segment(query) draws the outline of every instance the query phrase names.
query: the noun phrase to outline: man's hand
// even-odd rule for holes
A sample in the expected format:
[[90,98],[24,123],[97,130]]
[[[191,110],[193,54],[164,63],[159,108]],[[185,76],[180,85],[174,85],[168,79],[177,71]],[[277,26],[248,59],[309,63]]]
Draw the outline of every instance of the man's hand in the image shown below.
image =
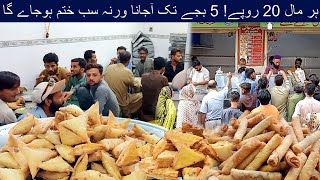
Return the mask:
[[231,79],[232,77],[232,73],[230,72],[228,72],[226,76],[227,76],[227,78]]
[[111,59],[110,64],[116,64],[116,63],[118,59],[119,58],[115,57]]
[[62,100],[64,101],[68,101],[71,97],[73,93],[74,92],[69,91],[71,92],[63,92],[62,95]]
[[54,82],[57,82],[59,81],[59,78],[55,75],[51,75],[53,76],[49,76],[48,79],[48,81],[51,77],[52,78],[56,81]]
[[16,102],[18,105],[21,104],[25,104],[25,99],[22,97],[18,97],[16,101]]
[[289,70],[286,72],[291,76],[293,76],[293,73]]
[[200,85],[196,82],[191,83],[195,86],[196,86]]
[[72,72],[68,72],[66,73],[65,84],[68,84],[70,80],[72,74],[70,73]]
[[36,83],[38,84],[44,81],[45,76],[43,75],[42,75],[37,78],[36,79]]

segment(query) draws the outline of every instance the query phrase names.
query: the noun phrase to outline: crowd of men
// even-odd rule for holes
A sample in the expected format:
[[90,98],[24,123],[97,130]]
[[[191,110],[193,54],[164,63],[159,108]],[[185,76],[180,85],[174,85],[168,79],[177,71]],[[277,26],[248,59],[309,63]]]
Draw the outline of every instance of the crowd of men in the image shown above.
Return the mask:
[[[156,120],[158,125],[170,124],[169,130],[175,125],[179,127],[185,121],[208,128],[212,128],[223,123],[229,123],[230,118],[239,116],[245,111],[258,111],[278,119],[282,117],[289,121],[293,118],[299,118],[304,122],[309,113],[320,113],[320,96],[319,79],[314,73],[306,80],[298,77],[298,71],[304,70],[301,68],[302,60],[296,58],[295,65],[286,72],[281,65],[281,55],[275,55],[270,58],[271,65],[266,67],[265,72],[257,82],[254,68],[247,68],[245,58],[239,61],[240,67],[238,71],[240,75],[241,92],[230,92],[231,107],[224,109],[224,101],[229,91],[231,83],[231,73],[227,73],[227,82],[225,87],[218,92],[216,80],[210,80],[209,70],[203,67],[197,57],[193,57],[191,68],[184,70],[183,53],[180,49],[175,48],[171,50],[170,60],[166,61],[162,56],[152,59],[148,57],[148,49],[142,46],[139,50],[140,60],[133,73],[131,54],[124,46],[117,47],[117,57],[111,59],[109,65],[104,69],[99,63],[94,50],[87,50],[84,54],[84,58],[75,58],[70,61],[70,70],[59,66],[59,57],[54,53],[48,53],[43,57],[44,69],[36,79],[36,83],[31,95],[32,101],[37,104],[28,112],[39,118],[52,117],[60,107],[72,104],[86,110],[95,102],[99,101],[99,113],[106,116],[111,112],[116,116],[122,117],[137,118],[144,121],[151,121]],[[16,74],[6,71],[0,71],[0,126],[20,120],[27,115],[24,114],[17,118],[13,111],[5,103],[16,101],[19,93],[20,79]],[[173,106],[169,105],[174,94],[172,89],[169,85],[180,73],[186,81],[180,93],[178,110]],[[195,93],[204,91],[208,92],[201,103],[193,100]],[[290,95],[290,84],[287,73],[291,76],[294,84],[294,93]],[[275,86],[269,89],[269,80],[272,75],[276,75],[274,79]],[[141,77],[141,84],[136,78]]]

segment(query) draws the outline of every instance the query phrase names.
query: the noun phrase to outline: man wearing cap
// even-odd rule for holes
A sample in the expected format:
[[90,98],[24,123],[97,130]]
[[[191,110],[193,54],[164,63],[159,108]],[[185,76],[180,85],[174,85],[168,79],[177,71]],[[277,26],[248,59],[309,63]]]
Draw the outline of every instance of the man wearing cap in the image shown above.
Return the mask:
[[[50,79],[49,82],[43,82],[37,85],[34,89],[31,95],[31,98],[33,102],[37,103],[37,105],[27,113],[33,114],[36,118],[41,118],[54,117],[56,111],[58,111],[60,107],[62,107],[65,101],[65,100],[62,95],[62,89],[64,88],[65,84],[65,80],[61,80],[56,83],[54,79]],[[18,122],[19,121],[25,117],[27,117],[25,113],[18,118]]]
[[266,67],[264,74],[269,74],[270,70],[272,73],[273,74],[279,74],[279,73],[281,70],[284,71],[284,68],[280,66],[281,60],[281,56],[279,55],[274,55],[273,58],[272,63],[273,61],[273,64]]

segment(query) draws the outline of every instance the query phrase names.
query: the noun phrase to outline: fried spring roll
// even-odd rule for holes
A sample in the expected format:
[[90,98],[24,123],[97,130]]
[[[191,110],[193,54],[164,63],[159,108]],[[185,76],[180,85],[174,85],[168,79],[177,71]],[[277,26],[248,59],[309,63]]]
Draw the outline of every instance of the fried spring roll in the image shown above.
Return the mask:
[[274,133],[276,132],[273,131],[269,132],[262,134],[256,136],[242,141],[238,144],[241,146],[247,143],[248,142],[250,142],[253,138],[257,138],[261,141],[263,142],[267,142],[276,134]]
[[311,152],[320,152],[320,140],[317,140],[316,143],[313,144],[311,150]]
[[231,175],[236,179],[255,179],[272,180],[281,180],[282,178],[282,174],[278,172],[266,172],[250,170],[244,170],[232,169],[231,171]]
[[320,131],[316,131],[304,139],[302,140],[298,143],[292,146],[292,150],[296,153],[300,153],[309,146],[314,144],[316,141],[320,139]]
[[248,165],[249,165],[258,153],[264,148],[266,144],[263,142],[261,142],[257,149],[253,152],[243,161],[237,166],[237,169],[244,170],[247,166]]
[[286,154],[285,157],[286,162],[292,167],[297,168],[299,167],[301,162],[300,161],[298,157],[293,153],[291,149],[289,149]]
[[273,151],[274,150],[279,146],[283,139],[279,134],[275,134],[277,135],[274,135],[264,148],[260,151],[254,159],[245,169],[246,170],[256,170],[260,168],[261,166],[268,158]]
[[262,113],[259,113],[259,114],[249,119],[248,120],[248,127],[251,128],[253,127],[262,121],[265,117]]
[[246,133],[248,122],[249,121],[245,118],[241,120],[238,128],[234,136],[234,139],[236,143],[239,143],[242,139]]
[[238,119],[233,117],[233,118],[230,119],[230,125],[235,129],[237,129],[239,125],[239,120]]
[[283,140],[279,146],[274,150],[270,156],[267,161],[268,165],[275,167],[279,166],[279,164],[282,159],[285,155],[286,153],[289,149],[292,144],[293,141],[291,136],[289,135],[287,135]]
[[246,110],[241,114],[241,117],[240,115],[238,119],[241,119],[247,117],[250,113],[250,111]]
[[287,132],[285,126],[280,123],[276,124],[271,124],[268,129],[270,131],[274,131],[279,134],[283,136],[286,136],[287,134]]
[[266,118],[259,123],[254,127],[251,130],[243,139],[245,140],[255,136],[261,133],[266,129],[272,124],[273,118],[274,117],[270,116]]
[[289,166],[286,161],[281,161],[283,162],[280,162],[278,166],[274,167],[269,165],[265,165],[260,168],[259,171],[270,172],[276,172],[284,170],[288,168]]
[[319,161],[319,153],[317,152],[311,152],[306,162],[302,168],[302,169],[299,176],[299,180],[306,180],[310,179],[313,173],[313,169],[314,171]]
[[304,138],[301,126],[301,123],[299,119],[297,118],[293,118],[292,121],[292,126],[296,136],[299,142],[303,140]]
[[290,180],[297,179],[301,171],[301,170],[307,159],[307,156],[305,154],[301,153],[299,155],[298,153],[298,158],[300,162],[298,167],[294,167],[292,166],[288,172],[284,180]]
[[225,165],[222,169],[221,173],[224,174],[230,174],[231,169],[236,167],[248,156],[260,145],[260,141],[256,138],[257,139],[254,139],[250,142],[249,142],[240,148],[237,152],[233,154]]
[[296,136],[292,127],[293,126],[286,126],[286,130],[288,134],[290,134],[293,139],[293,145],[298,143],[298,140]]

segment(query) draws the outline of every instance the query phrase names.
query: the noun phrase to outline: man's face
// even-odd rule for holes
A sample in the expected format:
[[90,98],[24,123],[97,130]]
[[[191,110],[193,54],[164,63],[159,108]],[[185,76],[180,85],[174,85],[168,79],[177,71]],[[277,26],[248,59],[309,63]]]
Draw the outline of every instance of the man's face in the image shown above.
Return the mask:
[[118,57],[120,53],[126,51],[124,49],[120,49],[118,50],[117,51],[117,57]]
[[139,51],[139,56],[140,60],[145,61],[148,55],[148,53],[142,50]]
[[242,67],[246,67],[246,61],[240,61],[239,66]]
[[97,58],[95,53],[93,53],[92,56],[88,61],[88,63],[93,64],[97,64]]
[[197,66],[193,68],[197,71],[200,71],[202,67],[201,65]]
[[49,107],[50,112],[53,113],[54,113],[59,110],[60,107],[62,107],[65,101],[63,98],[61,91],[60,91],[56,93],[55,93],[52,98],[51,103]]
[[86,77],[87,83],[91,86],[95,85],[100,83],[103,78],[103,76],[102,76],[97,68],[92,68],[86,71]]
[[280,59],[273,59],[273,65],[275,68],[279,68],[281,61]]
[[176,62],[181,62],[182,58],[182,54],[179,52],[178,52],[174,55],[172,55],[172,59]]
[[71,70],[72,76],[76,76],[80,74],[80,73],[84,71],[84,68],[82,68],[79,66],[79,62],[71,62]]
[[57,71],[58,67],[58,64],[54,62],[49,62],[51,63],[45,63],[44,65],[46,70],[49,75],[55,75]]
[[301,68],[301,62],[299,61],[295,61],[295,67],[297,68]]
[[256,73],[254,71],[251,75],[251,79],[254,80],[256,79]]
[[0,93],[3,101],[8,102],[12,102],[16,100],[16,97],[19,93],[19,86],[21,85],[16,85],[16,86],[10,89],[6,89],[0,90]]

